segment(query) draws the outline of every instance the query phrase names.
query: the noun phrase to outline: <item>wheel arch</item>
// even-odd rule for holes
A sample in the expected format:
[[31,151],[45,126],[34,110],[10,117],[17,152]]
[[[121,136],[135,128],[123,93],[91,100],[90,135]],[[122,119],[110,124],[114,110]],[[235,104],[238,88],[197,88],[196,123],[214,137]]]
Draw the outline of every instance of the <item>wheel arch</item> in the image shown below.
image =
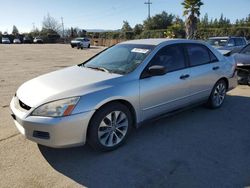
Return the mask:
[[220,81],[221,80],[225,81],[227,89],[228,91],[229,85],[229,80],[225,77],[223,77],[219,79],[216,83]]
[[132,104],[128,101],[123,99],[116,99],[106,102],[105,103],[100,105],[95,111],[90,119],[90,120],[88,124],[87,133],[87,137],[88,139],[89,130],[89,126],[94,116],[97,112],[98,111],[102,108],[107,105],[109,105],[113,103],[119,103],[125,105],[129,110],[131,114],[133,123],[132,125],[136,128],[137,126],[136,127],[137,123],[137,116],[136,111]]

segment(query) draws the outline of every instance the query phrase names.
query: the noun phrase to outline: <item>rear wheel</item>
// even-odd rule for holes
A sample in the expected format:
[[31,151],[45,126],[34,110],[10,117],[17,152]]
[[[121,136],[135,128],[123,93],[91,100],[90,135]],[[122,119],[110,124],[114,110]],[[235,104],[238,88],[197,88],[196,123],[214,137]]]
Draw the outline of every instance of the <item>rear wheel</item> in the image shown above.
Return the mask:
[[132,119],[131,114],[129,110],[125,105],[118,103],[111,103],[107,105],[98,110],[92,118],[92,119],[89,125],[88,136],[88,141],[90,145],[94,148],[98,150],[104,151],[108,151],[113,150],[117,148],[125,142],[131,130],[132,124]]
[[213,109],[221,107],[224,101],[226,96],[227,86],[226,82],[223,80],[219,80],[215,85],[211,93],[207,103],[208,103],[208,106]]

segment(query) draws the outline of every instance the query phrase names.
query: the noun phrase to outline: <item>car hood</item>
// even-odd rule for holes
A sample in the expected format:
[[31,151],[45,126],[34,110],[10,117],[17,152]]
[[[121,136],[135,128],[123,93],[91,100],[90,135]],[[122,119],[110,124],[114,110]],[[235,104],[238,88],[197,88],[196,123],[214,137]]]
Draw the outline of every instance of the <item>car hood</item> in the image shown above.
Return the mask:
[[72,40],[71,43],[80,43],[81,41],[76,40]]
[[112,80],[117,79],[123,75],[114,74],[77,66],[66,68],[61,70],[49,73],[38,77],[26,82],[18,88],[16,95],[22,102],[31,107],[36,107],[47,102],[60,99],[77,96],[81,96],[85,94],[109,87],[112,87]]
[[225,56],[231,52],[231,50],[225,50],[217,49],[221,54]]
[[248,65],[249,67],[250,63],[250,55],[242,54],[238,54],[240,53],[234,55],[234,56],[237,63],[237,66],[241,66]]

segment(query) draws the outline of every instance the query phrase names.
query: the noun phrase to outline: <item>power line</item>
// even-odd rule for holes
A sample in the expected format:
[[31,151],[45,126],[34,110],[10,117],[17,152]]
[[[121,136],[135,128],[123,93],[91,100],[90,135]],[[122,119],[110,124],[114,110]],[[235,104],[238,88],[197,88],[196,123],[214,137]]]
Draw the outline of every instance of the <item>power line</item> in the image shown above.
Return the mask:
[[150,18],[150,7],[152,3],[151,1],[150,3],[150,0],[148,0],[148,2],[143,3],[147,5],[148,5],[148,18]]

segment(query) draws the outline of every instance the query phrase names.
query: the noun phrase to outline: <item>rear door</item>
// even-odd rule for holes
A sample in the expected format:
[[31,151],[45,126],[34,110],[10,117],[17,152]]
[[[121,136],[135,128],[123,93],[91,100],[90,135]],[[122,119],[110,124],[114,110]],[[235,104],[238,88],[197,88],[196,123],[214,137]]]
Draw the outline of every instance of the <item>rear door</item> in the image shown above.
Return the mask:
[[161,48],[158,52],[153,58],[142,74],[147,71],[149,66],[156,65],[161,65],[166,67],[167,71],[165,75],[149,77],[141,77],[140,82],[140,101],[142,113],[143,120],[156,116],[183,106],[188,103],[188,99],[186,97],[188,94],[188,84],[189,70],[187,67],[186,59],[184,53],[184,47],[180,45],[172,45]]
[[207,99],[214,85],[220,77],[220,72],[221,66],[218,60],[214,54],[205,46],[201,44],[187,44],[186,46],[186,50],[189,61],[190,71],[190,89],[189,87],[190,102],[199,101],[203,99]]

